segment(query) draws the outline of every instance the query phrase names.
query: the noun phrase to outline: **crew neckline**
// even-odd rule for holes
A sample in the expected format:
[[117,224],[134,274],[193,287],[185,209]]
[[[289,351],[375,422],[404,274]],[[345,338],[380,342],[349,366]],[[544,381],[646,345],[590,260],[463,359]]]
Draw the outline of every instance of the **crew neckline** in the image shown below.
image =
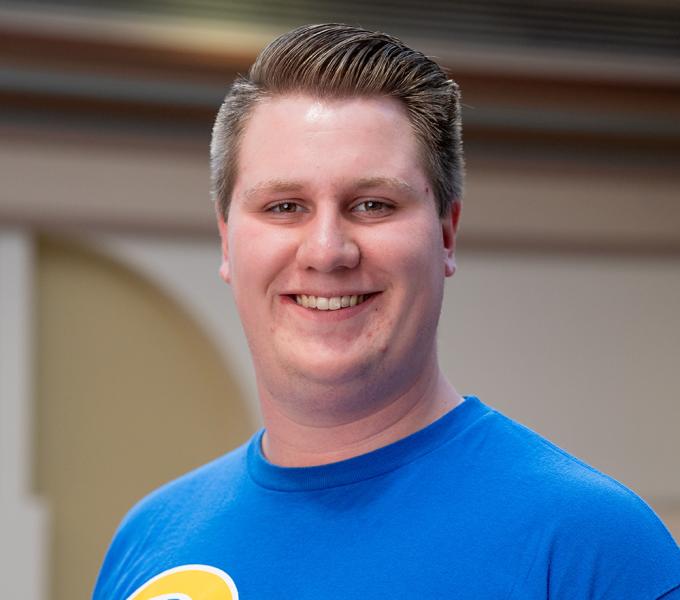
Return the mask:
[[257,432],[248,443],[247,457],[248,471],[253,481],[259,486],[274,490],[290,492],[320,490],[356,483],[382,475],[414,461],[437,448],[457,436],[480,418],[491,412],[490,408],[483,404],[476,396],[465,396],[463,402],[426,427],[391,444],[352,458],[324,465],[305,467],[283,467],[272,463],[265,458],[261,446],[264,429]]

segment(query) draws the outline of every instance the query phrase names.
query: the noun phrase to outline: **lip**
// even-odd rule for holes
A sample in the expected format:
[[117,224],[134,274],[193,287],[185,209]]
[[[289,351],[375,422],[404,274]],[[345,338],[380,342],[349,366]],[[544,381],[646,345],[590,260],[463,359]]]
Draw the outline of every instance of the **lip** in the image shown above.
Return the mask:
[[[297,303],[293,297],[297,294],[287,295],[289,294],[279,296],[283,304],[290,307],[303,317],[311,320],[323,322],[336,322],[351,318],[359,314],[368,309],[381,294],[381,292],[374,292],[363,302],[352,307],[348,307],[336,310],[320,310],[305,308]],[[323,297],[332,297],[323,295],[329,292],[324,292],[324,294],[318,294]],[[353,295],[345,293],[336,295]]]

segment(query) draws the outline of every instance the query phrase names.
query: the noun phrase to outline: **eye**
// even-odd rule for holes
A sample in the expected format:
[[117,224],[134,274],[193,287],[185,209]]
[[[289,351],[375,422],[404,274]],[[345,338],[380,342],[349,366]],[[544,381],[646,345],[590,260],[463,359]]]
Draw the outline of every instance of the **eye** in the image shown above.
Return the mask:
[[302,206],[295,202],[289,201],[283,201],[270,206],[265,210],[268,212],[280,214],[291,214],[296,212],[300,212],[304,210]]
[[388,213],[393,209],[392,205],[382,201],[373,199],[369,199],[358,203],[352,209],[353,212],[363,213],[367,213],[371,215],[383,215]]

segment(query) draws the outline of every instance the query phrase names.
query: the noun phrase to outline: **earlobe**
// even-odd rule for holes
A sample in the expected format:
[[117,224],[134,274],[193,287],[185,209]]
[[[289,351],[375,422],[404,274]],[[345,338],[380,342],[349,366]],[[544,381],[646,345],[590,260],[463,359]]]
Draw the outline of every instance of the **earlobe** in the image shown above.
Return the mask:
[[230,283],[231,278],[230,275],[228,247],[228,231],[227,224],[217,205],[216,206],[216,213],[219,232],[221,240],[221,249],[222,253],[221,264],[219,270],[220,277],[227,283]]
[[220,276],[226,283],[230,283],[230,277],[228,261],[227,260],[223,258],[222,262],[220,266],[219,271]]
[[456,237],[459,223],[461,208],[461,202],[457,200],[453,201],[449,212],[446,216],[442,218],[442,233],[444,256],[445,276],[450,277],[455,273],[456,269],[455,251],[456,247]]

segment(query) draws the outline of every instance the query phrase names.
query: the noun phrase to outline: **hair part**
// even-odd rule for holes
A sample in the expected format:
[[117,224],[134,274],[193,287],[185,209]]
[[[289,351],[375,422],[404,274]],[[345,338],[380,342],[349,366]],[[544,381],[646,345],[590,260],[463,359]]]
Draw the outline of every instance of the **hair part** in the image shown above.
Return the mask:
[[210,150],[213,197],[223,218],[227,218],[238,166],[239,146],[248,120],[256,105],[265,98],[296,94],[305,94],[320,98],[376,97],[381,96],[396,98],[404,104],[421,149],[423,165],[430,179],[440,216],[448,215],[452,203],[462,198],[464,167],[462,146],[459,90],[457,84],[447,76],[438,64],[421,53],[408,47],[394,36],[341,24],[304,25],[278,37],[262,50],[246,77],[240,76],[232,85],[216,117]]

